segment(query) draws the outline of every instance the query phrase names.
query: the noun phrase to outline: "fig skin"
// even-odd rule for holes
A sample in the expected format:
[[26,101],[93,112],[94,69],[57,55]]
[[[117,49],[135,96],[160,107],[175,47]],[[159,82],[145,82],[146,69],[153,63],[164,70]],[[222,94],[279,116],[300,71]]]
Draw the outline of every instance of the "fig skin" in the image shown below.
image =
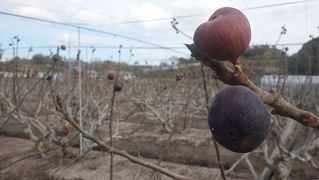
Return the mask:
[[176,79],[177,82],[183,79],[183,75],[176,75],[175,79]]
[[66,46],[64,45],[62,45],[60,46],[61,50],[66,50]]
[[217,142],[226,148],[234,152],[243,153],[251,152],[252,151],[262,144],[270,130],[270,114],[265,105],[258,96],[255,95],[254,92],[243,86],[229,86],[221,91],[214,97],[212,105],[209,112],[208,121],[211,133],[215,138]]
[[227,60],[235,64],[240,55],[243,54],[249,45],[251,38],[251,31],[249,22],[245,15],[241,11],[234,8],[229,7],[225,7],[217,10],[212,14],[208,21],[201,24],[195,31],[193,39],[195,47],[201,54],[210,58],[223,61]]
[[115,82],[115,83],[113,88],[114,92],[120,92],[121,91],[123,87],[123,83],[119,81]]
[[112,71],[109,71],[107,74],[107,79],[110,80],[114,80],[116,75],[116,72]]

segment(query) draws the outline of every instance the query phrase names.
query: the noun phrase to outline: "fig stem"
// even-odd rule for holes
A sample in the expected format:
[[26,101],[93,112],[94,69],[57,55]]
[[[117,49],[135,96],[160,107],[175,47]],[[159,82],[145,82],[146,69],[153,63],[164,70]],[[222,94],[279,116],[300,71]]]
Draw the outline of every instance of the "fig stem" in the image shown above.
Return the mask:
[[[258,87],[242,72],[241,75],[245,76],[234,76],[234,71],[231,69],[223,62],[207,58],[206,58],[198,52],[193,44],[186,44],[186,46],[191,52],[193,57],[203,63],[210,68],[215,71],[221,81],[222,81],[226,84],[233,85],[242,85],[247,87],[251,90],[256,93],[256,95],[260,97],[264,103],[272,107],[278,111],[280,116],[287,117],[295,120],[305,126],[313,128],[319,130],[319,117],[307,111],[300,109],[286,101],[282,96],[277,95],[276,91],[270,92],[264,90]],[[240,80],[241,77],[244,80]]]
[[[226,175],[225,177],[224,169],[220,155],[219,148],[216,140],[213,134],[212,133],[212,138],[214,143],[214,147],[215,147],[217,161],[220,169],[220,173],[223,180],[227,180]],[[203,84],[203,88],[205,93],[205,97],[206,103],[207,113],[209,113],[209,100],[207,86],[207,82],[205,76],[204,65],[205,64],[201,63],[201,69],[200,67],[202,78]],[[213,129],[212,130],[213,132]]]
[[233,62],[233,64],[235,68],[235,73],[240,74],[242,73],[241,63],[240,62],[239,57],[235,62],[234,64]]

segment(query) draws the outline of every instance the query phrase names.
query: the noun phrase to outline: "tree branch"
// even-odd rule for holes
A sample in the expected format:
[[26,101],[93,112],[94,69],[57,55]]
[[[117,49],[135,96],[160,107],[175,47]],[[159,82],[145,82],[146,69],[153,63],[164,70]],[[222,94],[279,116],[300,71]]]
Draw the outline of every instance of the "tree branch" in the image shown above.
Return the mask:
[[245,86],[254,92],[258,96],[259,96],[264,103],[274,108],[270,113],[290,118],[297,121],[305,126],[311,127],[319,130],[319,117],[307,111],[300,109],[289,103],[278,93],[273,89],[266,91],[256,86],[253,82],[249,80],[248,76],[242,72],[236,72],[227,62],[210,59],[202,55],[198,52],[193,44],[186,44],[186,46],[191,52],[193,57],[200,61],[204,64],[209,67],[216,72],[217,77],[226,84],[233,85],[240,85]]
[[124,157],[134,163],[136,163],[148,168],[152,169],[166,175],[166,176],[179,180],[185,180],[188,178],[187,177],[177,174],[173,173],[166,169],[149,162],[146,162],[136,157],[131,155],[125,151],[114,148],[108,145],[104,142],[90,135],[83,130],[72,118],[66,111],[60,103],[60,105],[55,102],[57,111],[61,113],[64,117],[66,121],[67,121],[82,134],[84,138],[88,139],[94,142],[106,151],[110,153],[113,153],[121,156]]

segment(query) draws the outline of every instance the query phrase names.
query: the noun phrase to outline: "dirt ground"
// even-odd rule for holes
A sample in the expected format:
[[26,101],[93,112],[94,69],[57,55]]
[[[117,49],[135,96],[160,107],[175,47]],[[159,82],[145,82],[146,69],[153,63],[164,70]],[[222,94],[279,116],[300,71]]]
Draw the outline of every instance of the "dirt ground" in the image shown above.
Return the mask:
[[[67,158],[63,157],[60,149],[50,152],[46,158],[39,158],[34,149],[34,143],[25,139],[27,137],[19,126],[12,121],[4,128],[0,132],[6,136],[0,137],[0,179],[68,179],[108,179],[109,167],[109,158],[108,153],[97,151],[92,151],[83,158],[79,160]],[[203,180],[214,179],[218,176],[219,172],[209,131],[202,129],[189,128],[185,131],[174,134],[169,146],[169,149],[165,150],[164,162],[160,164],[173,172],[188,176],[192,179],[201,179]],[[167,144],[169,133],[164,133],[162,127],[146,124],[120,122],[119,127],[120,137],[115,137],[113,142],[116,147],[124,150],[134,155],[142,157],[147,161],[156,163],[159,156]],[[115,179],[150,179],[151,170],[133,163],[119,156],[115,156],[115,162],[114,167],[115,175]],[[319,178],[319,171],[307,164],[296,160],[293,164],[291,174],[291,179],[314,179]],[[222,161],[226,170],[240,157],[241,154],[231,152],[225,149],[220,146]],[[249,171],[245,163],[240,163],[239,166],[232,175],[232,179],[252,179]],[[257,148],[249,157],[258,174],[264,166],[262,158]],[[102,139],[108,138],[108,131],[107,124],[100,127],[96,135]],[[159,175],[159,179],[170,179],[163,175]],[[314,161],[319,162],[319,158],[317,154]],[[75,141],[74,145],[78,144]]]
[[[46,179],[57,180],[71,180],[90,179],[103,180],[108,179],[109,173],[109,157],[108,153],[93,151],[89,152],[86,156],[80,159],[70,158],[63,157],[60,150],[51,151],[46,157],[40,157],[34,149],[33,150],[34,145],[31,141],[19,138],[2,137],[0,139],[1,148],[0,149],[0,179],[27,180],[42,180]],[[114,179],[133,180],[148,179],[152,173],[152,171],[139,165],[133,163],[119,156],[115,156],[114,167]],[[163,162],[162,161],[161,166],[177,173],[187,176],[191,179],[203,180],[212,179],[216,179],[219,175],[219,170],[214,168],[208,168],[196,166],[191,166],[177,163]],[[249,174],[237,172],[231,175],[232,179],[249,179],[253,178]],[[158,174],[152,179],[171,179],[163,175]],[[145,159],[143,160],[155,163],[158,161],[154,159]]]

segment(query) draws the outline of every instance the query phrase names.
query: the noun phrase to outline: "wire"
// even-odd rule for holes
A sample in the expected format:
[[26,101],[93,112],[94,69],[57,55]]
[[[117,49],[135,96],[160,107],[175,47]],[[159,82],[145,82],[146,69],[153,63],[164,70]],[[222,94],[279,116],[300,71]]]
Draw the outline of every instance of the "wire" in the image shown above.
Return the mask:
[[305,7],[304,6],[305,10],[305,23],[306,33],[309,34],[308,25],[308,3],[307,2],[309,1],[306,0],[305,5],[304,3]]
[[[146,19],[127,21],[113,23],[109,23],[105,24],[106,23],[101,24],[97,23],[98,24],[84,24],[87,25],[114,25],[129,24],[142,23],[147,22],[158,21],[171,20],[174,18],[180,18],[178,19],[186,18],[190,18],[194,17],[203,16],[209,14],[211,14],[211,12],[206,12],[208,13],[201,13],[185,15],[181,15],[168,17],[159,18],[151,19]],[[257,6],[240,9],[244,11],[249,10],[251,10],[262,9],[267,8],[285,6],[290,5],[297,4],[314,1],[319,1],[317,0],[304,0],[300,1],[296,1],[283,3],[279,3],[266,5]]]
[[74,28],[79,28],[83,30],[99,33],[116,37],[121,37],[119,38],[127,39],[145,44],[163,49],[166,49],[172,52],[185,55],[189,55],[188,54],[178,51],[169,48],[155,43],[143,40],[125,35],[119,34],[101,30],[91,28],[67,23],[44,19],[32,17],[11,13],[0,11],[0,14],[16,17],[42,22],[50,23],[60,25],[66,26]]
[[[144,46],[122,46],[122,49],[144,49],[159,50],[163,50],[163,48],[156,47]],[[58,46],[56,45],[49,45],[47,46],[32,46],[33,49],[50,49],[55,48]],[[95,49],[118,49],[118,46],[94,46]],[[166,48],[173,49],[188,49],[184,46],[171,46]],[[80,48],[90,48],[93,46],[89,45],[81,45]],[[31,47],[29,46],[22,46],[24,47],[19,47],[19,49],[28,49]],[[12,49],[11,47],[9,48],[3,48],[1,49],[8,50]],[[77,48],[77,46],[70,46],[70,48]]]
[[253,10],[266,8],[275,7],[290,5],[304,3],[314,1],[319,1],[317,0],[303,0],[299,1],[295,1],[291,2],[280,3],[265,5],[253,7],[241,9],[244,10]]
[[[272,46],[300,46],[304,44],[304,42],[300,43],[296,42],[297,43],[288,43],[270,44],[254,44],[249,46],[252,47],[265,45]],[[140,46],[122,46],[122,49],[146,49],[157,50],[161,50],[163,49],[158,47]],[[52,49],[57,47],[56,45],[52,45],[50,46],[32,46],[33,50],[36,49]],[[118,49],[118,46],[94,46],[95,49]],[[166,48],[173,49],[188,49],[184,46],[174,46],[170,47],[168,47]],[[30,46],[21,46],[23,47],[19,47],[19,49],[30,49]],[[81,45],[80,48],[90,48],[93,46],[89,46]],[[10,48],[0,48],[3,50],[12,50],[11,46]],[[70,46],[70,48],[77,48],[77,46]]]
[[[79,25],[113,25],[130,24],[147,22],[158,21],[171,20],[174,18],[181,18],[179,19],[186,18],[190,18],[199,16],[203,16],[209,14],[211,14],[211,12],[207,13],[201,13],[185,15],[180,15],[176,16],[159,18],[151,19],[146,19],[127,21],[113,23],[109,23],[105,24],[106,23],[101,24],[97,23],[96,24],[82,23],[76,23]],[[291,2],[280,3],[265,5],[251,7],[247,7],[240,10],[246,11],[244,10],[251,10],[262,9],[267,8],[284,6],[296,4],[305,3],[315,1],[319,1],[317,0],[303,0],[299,1],[295,1]],[[67,2],[74,5],[75,6],[88,10],[95,13],[98,13],[86,7],[75,3],[68,0],[65,1]],[[101,14],[114,18],[112,15],[110,15],[102,13],[99,13],[97,14]],[[46,10],[54,12],[54,11],[49,9],[44,9]],[[74,23],[72,24],[77,24],[75,23]],[[59,12],[57,11],[56,11],[55,12]]]
[[95,24],[98,25],[112,25],[129,24],[139,23],[148,22],[157,21],[170,20],[174,18],[189,18],[193,17],[206,15],[210,13],[200,13],[198,14],[192,14],[186,15],[182,15],[171,17],[167,17],[152,19],[148,19],[136,20],[120,22],[115,23],[103,24]]
[[[249,10],[248,9],[248,13],[251,15],[252,19],[253,20],[254,20],[258,28],[267,41],[268,43],[269,41],[269,39],[267,35],[263,30],[261,27],[260,23],[257,21],[257,17],[256,19],[254,13]],[[248,6],[246,2],[246,0],[244,0],[242,1],[245,7],[248,8]]]
[[178,35],[180,33],[181,34],[188,38],[188,39],[193,40],[193,37],[192,37],[186,33],[180,30],[177,26],[179,24],[176,18],[173,18],[172,22],[171,20],[171,25],[172,27],[176,32]]

